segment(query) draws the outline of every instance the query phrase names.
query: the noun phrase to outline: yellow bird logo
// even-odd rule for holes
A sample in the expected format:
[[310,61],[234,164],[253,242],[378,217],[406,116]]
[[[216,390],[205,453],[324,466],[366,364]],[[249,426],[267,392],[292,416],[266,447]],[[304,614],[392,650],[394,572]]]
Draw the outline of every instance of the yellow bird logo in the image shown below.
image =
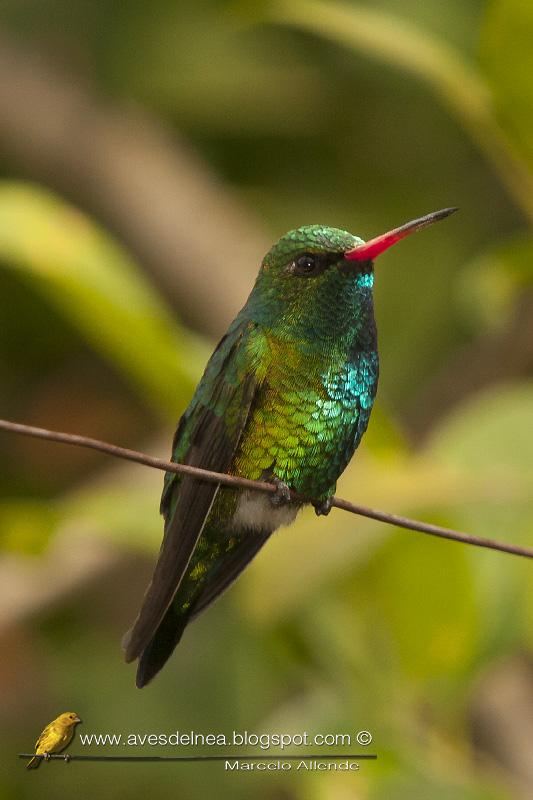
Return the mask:
[[[66,748],[73,738],[76,724],[82,721],[75,712],[64,712],[46,726],[37,740],[35,746],[35,755],[27,764],[27,769],[33,769],[37,768],[43,759],[48,759],[51,754],[60,752]],[[68,756],[65,756],[65,760],[68,760]]]

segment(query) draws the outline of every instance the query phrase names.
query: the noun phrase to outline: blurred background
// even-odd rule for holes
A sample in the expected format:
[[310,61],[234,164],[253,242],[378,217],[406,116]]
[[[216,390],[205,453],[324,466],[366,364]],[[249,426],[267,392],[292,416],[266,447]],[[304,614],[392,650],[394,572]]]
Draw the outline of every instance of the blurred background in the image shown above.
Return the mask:
[[[251,289],[260,260],[273,241],[292,227],[319,221],[369,237],[437,208],[458,205],[461,213],[395,248],[377,264],[376,309],[380,337],[381,383],[367,437],[338,486],[340,497],[511,542],[533,545],[533,87],[533,7],[528,0],[380,0],[369,2],[166,0],[91,3],[86,0],[3,0],[0,20],[0,417],[83,434],[167,457],[174,429],[213,346]],[[426,800],[501,800],[533,796],[533,566],[526,561],[388,527],[337,511],[318,521],[311,512],[272,539],[235,587],[192,627],[164,672],[141,693],[134,686],[134,667],[123,662],[120,639],[137,612],[159,545],[161,473],[90,452],[1,433],[0,491],[1,744],[6,765],[0,785],[6,799],[75,791],[78,798],[207,797],[270,800]],[[85,720],[78,732],[337,732],[372,731],[378,762],[362,764],[360,773],[225,773],[219,765],[50,764],[29,775],[14,754],[30,750],[44,724],[71,708]]]

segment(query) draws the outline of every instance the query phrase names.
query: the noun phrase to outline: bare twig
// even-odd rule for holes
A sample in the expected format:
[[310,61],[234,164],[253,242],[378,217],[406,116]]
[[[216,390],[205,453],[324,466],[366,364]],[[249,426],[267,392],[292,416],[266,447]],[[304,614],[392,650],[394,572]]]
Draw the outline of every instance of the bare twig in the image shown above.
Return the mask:
[[[135,451],[88,437],[35,427],[0,419],[0,430],[30,436],[41,439],[90,448],[113,456],[145,465],[159,470],[189,475],[203,481],[212,482],[225,486],[269,493],[276,493],[276,487],[270,483],[251,480],[238,476],[215,472],[184,464],[170,462]],[[332,507],[399,527],[443,538],[533,559],[533,549],[486,538],[473,536],[465,533],[367,507],[339,498],[333,498]],[[291,491],[292,500],[308,501],[309,499]]]
[[[30,753],[18,754],[19,759],[37,758],[41,761],[58,760],[66,762],[75,761],[108,762],[174,762],[187,763],[192,762],[214,762],[238,760],[252,762],[256,761],[297,760],[324,759],[324,754],[266,754],[256,755],[246,754],[242,755],[238,753],[217,755],[167,756],[101,755],[87,754],[51,754],[43,755]],[[355,759],[360,760],[377,760],[377,754],[358,753],[356,754],[328,754],[326,758],[328,761],[347,760]]]

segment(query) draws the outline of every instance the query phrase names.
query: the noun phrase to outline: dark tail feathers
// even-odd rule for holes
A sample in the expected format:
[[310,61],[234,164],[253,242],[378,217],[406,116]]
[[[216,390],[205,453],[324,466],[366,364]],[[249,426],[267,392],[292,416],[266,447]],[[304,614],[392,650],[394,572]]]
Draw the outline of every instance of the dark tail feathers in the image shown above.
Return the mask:
[[190,620],[190,612],[183,613],[178,616],[172,606],[167,611],[148,646],[144,650],[140,657],[136,677],[136,684],[139,689],[145,686],[162,668],[171,655],[178,644],[187,625]]

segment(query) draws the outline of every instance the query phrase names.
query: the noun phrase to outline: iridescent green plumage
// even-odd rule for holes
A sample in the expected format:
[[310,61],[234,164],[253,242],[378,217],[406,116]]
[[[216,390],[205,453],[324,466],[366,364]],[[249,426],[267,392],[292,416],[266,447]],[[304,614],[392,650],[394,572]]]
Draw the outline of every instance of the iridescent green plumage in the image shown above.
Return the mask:
[[[373,264],[364,255],[364,241],[342,230],[316,225],[299,228],[283,236],[266,256],[249,299],[214,352],[192,400],[180,422],[174,441],[172,460],[249,478],[281,482],[309,499],[319,511],[334,492],[336,481],[355,451],[368,424],[378,380],[378,360],[372,298]],[[161,507],[165,520],[165,534],[157,566],[141,612],[126,643],[126,659],[141,657],[136,682],[142,687],[164,665],[187,625],[234,580],[277,527],[292,522],[300,506],[293,502],[275,506],[268,495],[221,487],[172,473],[166,475]]]

